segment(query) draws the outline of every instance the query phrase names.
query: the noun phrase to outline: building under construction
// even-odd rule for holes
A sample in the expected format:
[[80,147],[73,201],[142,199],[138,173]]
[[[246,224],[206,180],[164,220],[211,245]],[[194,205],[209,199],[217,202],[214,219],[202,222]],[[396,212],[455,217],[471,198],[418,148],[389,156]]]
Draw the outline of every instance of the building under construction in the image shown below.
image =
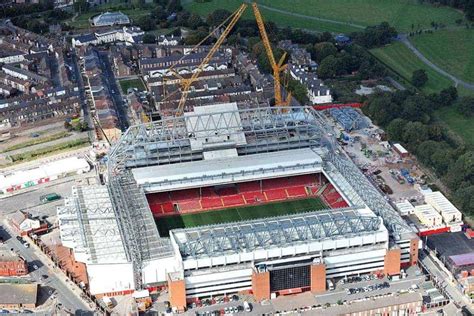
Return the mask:
[[[244,291],[253,293],[257,299],[266,299],[275,294],[307,290],[317,293],[325,290],[327,279],[381,271],[387,274],[398,274],[402,267],[416,264],[418,255],[418,239],[401,217],[348,158],[339,153],[316,111],[303,107],[271,107],[239,110],[234,103],[201,106],[182,116],[130,127],[110,152],[108,166],[108,183],[104,186],[76,187],[64,206],[58,208],[61,236],[64,245],[73,248],[76,260],[86,263],[91,293],[95,295],[112,295],[159,284],[168,286],[173,307],[184,307],[188,301],[210,296]],[[184,224],[161,235],[157,227],[170,219],[213,211],[223,214],[237,207],[244,213],[246,207],[257,207],[317,199],[323,202],[322,208],[289,214],[265,214],[260,218],[229,223],[225,218],[217,224],[188,227]]]

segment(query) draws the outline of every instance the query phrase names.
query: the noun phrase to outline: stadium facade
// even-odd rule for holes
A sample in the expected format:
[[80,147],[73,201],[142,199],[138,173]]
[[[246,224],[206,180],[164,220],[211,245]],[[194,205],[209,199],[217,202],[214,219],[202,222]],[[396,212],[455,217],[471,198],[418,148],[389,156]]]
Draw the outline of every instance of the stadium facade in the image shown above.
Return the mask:
[[[201,106],[183,116],[130,127],[111,151],[108,163],[107,186],[76,187],[73,194],[58,211],[62,242],[73,249],[77,259],[86,263],[91,293],[99,296],[121,293],[159,284],[166,284],[169,289],[171,305],[183,309],[187,302],[200,298],[245,291],[253,294],[259,300],[268,299],[273,295],[309,290],[316,293],[325,291],[327,279],[380,271],[389,274],[398,274],[402,267],[417,264],[419,240],[411,229],[386,200],[349,159],[340,153],[322,120],[313,109],[303,107],[239,109],[235,103]],[[230,206],[258,205],[276,201],[317,197],[325,201],[326,209],[288,215],[170,230],[169,236],[160,235],[155,223],[166,217],[201,212],[211,209],[224,209]]]

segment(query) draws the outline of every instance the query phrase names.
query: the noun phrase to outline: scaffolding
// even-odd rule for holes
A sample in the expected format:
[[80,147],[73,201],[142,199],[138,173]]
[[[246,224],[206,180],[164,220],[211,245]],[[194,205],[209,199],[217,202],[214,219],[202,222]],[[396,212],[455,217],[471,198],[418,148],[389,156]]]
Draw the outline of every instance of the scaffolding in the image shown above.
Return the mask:
[[129,171],[125,171],[119,175],[110,178],[108,186],[110,196],[113,203],[129,262],[132,262],[136,288],[142,288],[143,282],[143,278],[142,274],[144,261],[151,260],[163,257],[168,257],[173,255],[171,244],[169,239],[161,238],[148,205],[143,189],[139,188]]
[[376,188],[372,185],[361,171],[349,160],[345,157],[334,152],[327,151],[327,153],[323,159],[324,163],[324,170],[337,170],[340,174],[344,175],[344,177],[365,203],[374,213],[382,217],[385,225],[397,241],[404,239],[405,234],[410,234],[414,233],[410,227]]
[[231,139],[243,133],[246,141],[244,144],[235,144],[227,143],[226,146],[233,146],[242,155],[291,149],[319,146],[321,142],[321,132],[320,125],[316,120],[315,110],[310,107],[265,107],[263,108],[239,109],[209,113],[192,114],[188,113],[180,117],[167,117],[160,121],[130,127],[112,149],[109,158],[109,175],[119,174],[124,169],[197,160],[203,159],[203,151],[192,147],[192,142],[201,139],[218,135],[227,135]]

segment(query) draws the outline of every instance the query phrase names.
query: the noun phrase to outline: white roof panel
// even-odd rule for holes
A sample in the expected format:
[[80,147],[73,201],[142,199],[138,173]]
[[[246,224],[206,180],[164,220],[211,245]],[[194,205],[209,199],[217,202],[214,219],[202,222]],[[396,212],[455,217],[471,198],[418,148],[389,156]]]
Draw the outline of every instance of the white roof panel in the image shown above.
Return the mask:
[[132,169],[133,175],[138,184],[143,186],[147,192],[154,192],[203,186],[226,184],[230,182],[239,182],[316,172],[321,171],[321,167],[322,161],[321,157],[309,148],[242,156],[232,158],[214,159],[208,161],[204,160],[168,165],[162,165]]

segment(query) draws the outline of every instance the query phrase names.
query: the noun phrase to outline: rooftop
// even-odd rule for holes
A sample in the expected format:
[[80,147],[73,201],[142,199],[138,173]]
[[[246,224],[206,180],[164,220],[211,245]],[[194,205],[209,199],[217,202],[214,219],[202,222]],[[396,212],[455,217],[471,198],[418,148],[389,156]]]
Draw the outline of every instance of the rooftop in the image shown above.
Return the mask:
[[319,172],[322,167],[322,160],[315,152],[308,148],[290,151],[286,151],[257,154],[253,155],[230,157],[225,157],[214,159],[195,161],[172,165],[166,165],[138,168],[131,170],[138,184],[143,186],[147,192],[154,192],[222,184],[257,180],[276,177]]
[[127,15],[126,15],[121,12],[106,12],[94,17],[91,19],[93,24],[97,26],[106,25],[113,25],[128,24],[131,22],[130,21]]
[[220,256],[225,254],[229,255],[244,252],[251,252],[260,249],[266,249],[284,247],[321,240],[338,236],[345,237],[374,232],[385,229],[380,220],[369,209],[342,209],[321,211],[241,222],[204,226],[193,228],[171,230],[170,236],[177,244],[183,258],[190,257],[195,258]]
[[37,300],[38,284],[18,284],[0,283],[0,304],[36,304]]

